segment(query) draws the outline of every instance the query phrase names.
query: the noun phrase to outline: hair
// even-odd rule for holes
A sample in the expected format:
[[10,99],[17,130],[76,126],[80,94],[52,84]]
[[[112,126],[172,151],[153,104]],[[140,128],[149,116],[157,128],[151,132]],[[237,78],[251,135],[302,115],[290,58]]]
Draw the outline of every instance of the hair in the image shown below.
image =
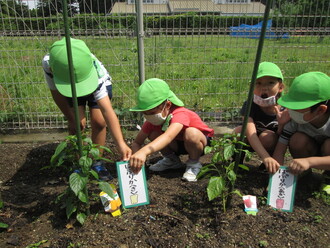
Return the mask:
[[324,101],[323,101],[316,104],[310,107],[311,108],[311,112],[313,112],[321,105],[325,105],[327,106],[327,110],[326,113],[329,113],[330,111],[330,101],[328,100]]

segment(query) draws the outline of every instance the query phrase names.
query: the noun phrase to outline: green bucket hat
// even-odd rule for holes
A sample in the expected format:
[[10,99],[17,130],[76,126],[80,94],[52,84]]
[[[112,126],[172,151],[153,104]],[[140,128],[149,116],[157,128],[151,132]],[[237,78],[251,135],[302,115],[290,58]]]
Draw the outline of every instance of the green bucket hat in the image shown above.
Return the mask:
[[139,88],[137,94],[137,105],[129,110],[132,111],[146,111],[154,108],[158,106],[166,100],[170,101],[174,104],[178,106],[184,106],[183,102],[171,91],[167,83],[161,79],[155,78],[151,78],[142,83]]
[[279,67],[275,64],[270,62],[262,62],[261,64],[260,62],[258,69],[257,76],[256,78],[258,79],[264,76],[269,76],[277,78],[279,78],[282,80],[283,80],[283,76],[281,71]]
[[[91,53],[84,41],[70,38],[71,42],[71,47],[75,81],[77,97],[88,95],[95,91],[98,86],[98,76],[96,71]],[[66,38],[61,39],[61,40],[54,42],[50,49],[49,57],[50,57],[49,61],[54,77],[53,77],[56,87],[61,94],[67,97],[72,97],[70,78],[68,61],[66,43]]]
[[287,94],[284,95],[278,99],[278,103],[282,106],[286,107],[286,108],[295,110],[304,109],[312,106],[316,104],[330,99],[330,77],[325,74],[321,72],[309,72],[301,75],[295,78],[292,83]]

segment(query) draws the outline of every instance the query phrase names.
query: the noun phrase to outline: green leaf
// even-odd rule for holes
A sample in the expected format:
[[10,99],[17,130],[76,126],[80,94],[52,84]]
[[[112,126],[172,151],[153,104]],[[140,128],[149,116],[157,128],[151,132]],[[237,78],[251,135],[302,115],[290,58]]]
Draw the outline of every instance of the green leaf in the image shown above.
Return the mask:
[[217,162],[221,161],[221,154],[218,152],[216,152],[212,157],[212,163],[219,163]]
[[114,199],[115,197],[113,190],[113,189],[110,185],[109,183],[105,182],[99,182],[99,188],[106,193],[112,198]]
[[228,171],[227,176],[229,180],[232,184],[235,182],[237,177],[236,178],[236,174],[233,170],[229,170],[231,171]]
[[239,190],[235,190],[230,193],[232,194],[236,194],[241,197],[243,197],[243,196]]
[[107,152],[111,154],[113,154],[113,152],[107,147],[103,146],[99,146],[99,148],[100,148]]
[[198,179],[203,177],[204,176],[208,175],[206,174],[211,174],[213,172],[218,172],[218,171],[215,165],[213,164],[210,164],[203,166],[197,176]]
[[67,143],[65,142],[63,142],[59,144],[56,149],[55,152],[51,158],[51,165],[54,165],[61,155],[63,155],[63,153],[62,153],[67,146]]
[[84,177],[77,173],[72,173],[69,178],[69,181],[70,187],[75,194],[77,196],[78,196],[78,192],[83,190],[87,183],[88,179],[87,177]]
[[91,173],[93,177],[97,180],[99,179],[99,177],[96,171],[92,170],[88,171]]
[[83,144],[84,146],[88,145],[92,145],[93,143],[91,139],[92,138],[87,137],[83,139]]
[[207,187],[207,192],[209,200],[210,201],[222,194],[223,191],[225,187],[225,183],[223,178],[221,177],[211,177]]
[[79,214],[77,214],[76,218],[81,225],[83,225],[87,217],[86,214],[82,213],[81,211]]
[[0,201],[0,208],[1,210],[4,206],[4,203],[1,199]]
[[100,154],[100,150],[97,148],[92,148],[89,153],[91,154],[93,158],[98,158]]
[[86,203],[88,202],[88,196],[83,192],[85,191],[79,191],[78,194],[78,198],[81,202]]
[[242,164],[238,164],[239,167],[247,171],[249,171],[249,167],[245,166],[247,165]]
[[82,156],[79,160],[79,167],[80,165],[85,173],[87,172],[85,171],[87,171],[91,168],[93,161],[92,159],[86,156]]
[[7,227],[8,229],[8,224],[7,224],[0,222],[0,228],[6,229]]
[[235,148],[233,144],[227,144],[224,148],[224,158],[227,162],[234,154],[234,150]]
[[212,147],[208,146],[207,145],[204,149],[204,153],[207,154],[211,153],[213,149]]
[[74,200],[70,197],[66,200],[66,215],[68,220],[72,214],[72,213],[76,212],[77,208],[78,207],[74,204]]
[[330,194],[330,185],[323,185],[325,186],[321,189],[324,191],[328,194]]

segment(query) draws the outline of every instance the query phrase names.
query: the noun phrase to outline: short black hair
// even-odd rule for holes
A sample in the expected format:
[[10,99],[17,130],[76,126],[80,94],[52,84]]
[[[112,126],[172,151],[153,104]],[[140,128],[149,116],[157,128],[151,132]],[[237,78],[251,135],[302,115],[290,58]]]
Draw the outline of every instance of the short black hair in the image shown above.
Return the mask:
[[330,101],[328,100],[324,101],[323,101],[316,104],[310,107],[311,108],[311,112],[313,112],[321,105],[326,105],[328,107],[326,113],[330,112]]

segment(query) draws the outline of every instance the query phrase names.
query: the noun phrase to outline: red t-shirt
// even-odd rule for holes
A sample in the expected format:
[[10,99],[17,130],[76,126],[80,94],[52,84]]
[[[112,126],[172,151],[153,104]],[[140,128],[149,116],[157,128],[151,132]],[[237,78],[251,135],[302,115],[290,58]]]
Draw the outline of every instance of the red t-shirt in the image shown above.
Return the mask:
[[[173,107],[175,108],[171,108],[170,112],[173,116],[171,120],[170,119],[170,124],[175,123],[179,123],[183,125],[183,128],[175,139],[182,140],[183,138],[183,132],[184,132],[186,128],[191,127],[197,128],[199,130],[206,136],[211,137],[213,137],[214,133],[214,130],[208,127],[195,112],[183,107]],[[145,133],[149,134],[153,131],[157,131],[162,132],[162,125],[156,126],[147,121],[143,123],[142,130]]]

